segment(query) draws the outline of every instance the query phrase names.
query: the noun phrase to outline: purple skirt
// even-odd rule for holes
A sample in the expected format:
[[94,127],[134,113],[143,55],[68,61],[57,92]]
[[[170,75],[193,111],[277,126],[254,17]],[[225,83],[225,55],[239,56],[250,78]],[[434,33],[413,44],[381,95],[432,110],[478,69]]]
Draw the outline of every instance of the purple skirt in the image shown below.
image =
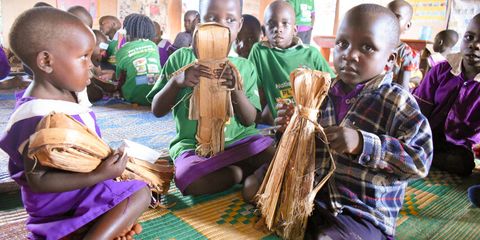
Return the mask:
[[201,157],[195,154],[194,150],[184,152],[174,160],[175,168],[175,183],[178,189],[183,193],[188,186],[199,178],[240,161],[247,159],[262,152],[272,145],[273,141],[270,137],[265,137],[261,135],[253,135],[240,140],[230,145],[222,152],[210,158]]

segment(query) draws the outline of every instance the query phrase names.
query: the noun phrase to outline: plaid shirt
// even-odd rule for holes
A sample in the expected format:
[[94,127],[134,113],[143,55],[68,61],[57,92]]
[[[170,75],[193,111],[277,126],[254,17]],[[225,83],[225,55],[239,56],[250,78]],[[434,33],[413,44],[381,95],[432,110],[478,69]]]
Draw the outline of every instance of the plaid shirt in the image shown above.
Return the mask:
[[[338,213],[345,209],[353,214],[372,222],[387,235],[394,236],[397,216],[402,206],[406,187],[409,180],[426,177],[430,167],[433,154],[432,134],[427,120],[422,114],[413,96],[399,86],[391,83],[392,79],[391,74],[380,75],[366,84],[339,125],[359,130],[363,137],[363,152],[357,156],[333,153],[336,166],[335,173],[328,182],[328,194],[326,203],[334,212]],[[325,175],[330,167],[330,161],[326,161],[328,155],[324,144],[318,139],[316,157],[316,180]],[[321,126],[326,127],[336,125],[334,105],[331,97],[327,97],[321,108],[319,122]],[[316,200],[322,199],[319,194]]]

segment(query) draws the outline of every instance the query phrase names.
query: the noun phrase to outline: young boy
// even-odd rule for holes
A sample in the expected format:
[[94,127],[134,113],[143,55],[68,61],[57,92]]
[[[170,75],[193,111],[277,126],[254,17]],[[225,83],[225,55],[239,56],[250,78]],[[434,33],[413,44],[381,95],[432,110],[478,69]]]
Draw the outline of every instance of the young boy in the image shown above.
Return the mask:
[[[410,89],[410,80],[419,70],[419,66],[420,58],[419,54],[412,49],[409,45],[401,41],[397,48],[397,59],[396,64],[391,68],[386,69],[391,70],[394,74],[394,82],[395,82],[401,85],[406,89]],[[403,0],[394,0],[388,4],[388,8],[395,14],[398,19],[400,26],[400,35],[403,35],[411,26],[411,20],[413,13],[413,8],[407,1]]]
[[157,44],[159,50],[160,60],[161,66],[163,67],[169,56],[168,49],[171,45],[170,41],[167,39],[162,39],[163,31],[159,23],[155,21],[154,22],[155,28],[155,32],[156,34],[153,40],[153,42]]
[[434,42],[432,48],[427,46],[423,52],[421,57],[420,68],[426,74],[434,66],[441,62],[446,61],[446,56],[450,53],[452,49],[456,44],[458,40],[458,33],[453,30],[448,29],[439,32],[434,38]]
[[108,16],[104,16],[99,19],[100,30],[109,38],[109,41],[107,51],[107,55],[108,63],[112,65],[111,69],[115,69],[114,66],[116,64],[116,60],[115,55],[118,49],[118,31],[121,29],[122,25],[120,21],[117,17],[106,15]]
[[91,60],[94,66],[91,70],[93,77],[90,78],[91,82],[87,87],[88,98],[91,102],[95,102],[100,100],[106,95],[110,95],[114,93],[117,89],[116,85],[112,82],[115,71],[114,70],[106,69],[102,66],[104,56],[106,55],[106,50],[108,46],[107,42],[108,42],[107,38],[101,31],[97,30],[93,30],[96,40],[96,44],[92,54]]
[[423,113],[429,120],[433,135],[435,149],[433,162],[433,166],[463,176],[469,176],[475,166],[472,145],[480,143],[480,28],[480,14],[477,14],[470,22],[462,40],[460,53],[447,56],[447,61],[434,66],[428,73],[414,93]]
[[278,99],[288,99],[292,98],[291,88],[289,78],[290,73],[295,69],[299,67],[307,67],[311,69],[329,72],[333,78],[334,74],[323,57],[317,49],[307,45],[303,45],[301,41],[296,35],[296,30],[295,13],[292,7],[288,2],[277,0],[268,5],[265,11],[264,18],[264,24],[268,41],[263,41],[254,45],[248,58],[255,66],[259,75],[259,81],[258,86],[260,94],[262,98],[262,111],[261,122],[269,124],[273,124],[273,120],[277,115],[275,107]]
[[[231,94],[235,116],[231,118],[225,129],[225,150],[209,158],[201,157],[195,154],[196,142],[195,136],[197,129],[197,121],[188,119],[189,107],[188,100],[194,86],[198,84],[200,76],[211,78],[218,77],[223,72],[224,85],[228,88],[233,88],[236,81],[241,80],[234,77],[232,68],[220,69],[212,69],[196,64],[179,74],[171,75],[183,67],[195,61],[195,57],[192,48],[182,48],[171,55],[162,71],[161,77],[147,97],[152,103],[152,112],[157,117],[165,115],[172,109],[176,124],[177,134],[170,146],[170,154],[175,164],[175,182],[180,191],[185,195],[196,195],[216,193],[227,189],[245,179],[255,179],[255,182],[261,181],[261,171],[256,171],[266,162],[270,161],[273,155],[272,139],[261,136],[255,128],[254,121],[257,113],[260,109],[260,103],[256,85],[257,75],[253,66],[247,59],[229,56],[229,60],[237,67],[243,81],[243,90],[232,90]],[[242,0],[204,0],[200,2],[201,22],[208,22],[214,21],[229,27],[231,34],[231,41],[233,42],[242,26]],[[243,196],[248,202],[255,193],[256,188],[251,189],[250,180],[246,180],[244,186]],[[211,76],[213,70],[215,75]]]
[[[307,239],[393,239],[395,233],[396,219],[403,203],[406,185],[409,180],[427,176],[430,167],[432,155],[432,140],[428,121],[421,113],[416,101],[410,93],[393,83],[391,73],[384,74],[384,66],[394,64],[399,34],[399,25],[397,19],[387,8],[374,4],[363,4],[355,7],[347,12],[338,30],[334,52],[334,64],[338,77],[333,83],[328,95],[320,110],[318,123],[323,126],[337,169],[326,186],[317,194],[314,211],[307,226]],[[330,167],[327,150],[324,143],[318,139],[317,144],[316,181],[325,176]],[[275,122],[283,128],[292,112],[279,103],[281,110]]]
[[[184,15],[184,25],[185,31],[183,32],[178,33],[174,41],[175,42],[182,43],[181,45],[179,44],[173,46],[177,49],[184,47],[189,47],[191,44],[193,31],[194,31],[196,26],[199,22],[200,21],[198,12],[194,10],[188,10]],[[177,38],[186,39],[190,39],[190,41],[189,42],[185,41],[177,41]]]
[[93,24],[93,20],[91,15],[90,14],[87,9],[86,9],[82,6],[72,6],[66,11],[76,16],[85,24],[90,28],[92,28]]
[[239,33],[235,42],[235,50],[240,57],[248,58],[250,52],[252,48],[255,43],[259,42],[262,36],[262,30],[261,25],[258,19],[253,16],[248,14],[243,15],[244,22],[243,20],[243,25]]

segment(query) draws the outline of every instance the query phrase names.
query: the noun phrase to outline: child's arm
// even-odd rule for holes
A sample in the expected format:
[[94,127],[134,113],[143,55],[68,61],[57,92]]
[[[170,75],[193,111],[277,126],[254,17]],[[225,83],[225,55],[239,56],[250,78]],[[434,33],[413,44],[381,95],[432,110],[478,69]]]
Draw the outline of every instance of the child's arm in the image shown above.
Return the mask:
[[183,88],[192,87],[196,86],[199,82],[200,76],[211,78],[208,67],[196,64],[187,69],[184,74],[179,74],[171,78],[166,84],[154,97],[152,103],[152,112],[156,117],[160,117],[166,115],[176,103],[176,98],[178,94]]
[[[364,166],[383,172],[395,175],[400,180],[406,180],[425,177],[428,173],[430,167],[433,154],[433,145],[430,127],[426,118],[421,114],[412,98],[398,100],[404,103],[396,108],[391,125],[385,134],[378,134],[360,130],[356,130],[347,128],[335,127],[334,131],[326,130],[328,139],[330,143],[331,148],[338,152],[356,155],[352,160]],[[336,135],[336,139],[331,137],[333,131]]]
[[[255,119],[257,114],[256,108],[251,104],[249,100],[246,96],[243,90],[233,90],[231,95],[232,99],[232,103],[234,110],[236,116],[241,124],[245,126],[249,126],[255,123]],[[216,70],[216,75],[217,73],[219,77],[222,73],[221,79],[226,79],[222,84],[228,88],[233,89],[235,88],[237,79],[234,74],[233,69],[228,65],[224,72],[220,69]]]
[[42,166],[37,161],[27,158],[28,145],[24,151],[23,158],[25,173],[28,184],[32,191],[37,192],[51,193],[54,192],[63,192],[70,191],[92,186],[100,182],[118,177],[124,171],[127,161],[127,156],[123,157],[119,154],[114,154],[102,161],[102,163],[93,171],[89,173],[77,173],[58,170]]
[[410,71],[406,71],[400,70],[398,75],[397,78],[397,83],[401,85],[404,89],[410,89],[410,78],[412,74],[412,72]]
[[439,72],[439,68],[440,70],[442,64],[439,64],[428,71],[425,77],[420,83],[418,87],[414,89],[413,94],[423,114],[429,119],[432,111],[433,111],[435,99],[436,92],[439,85],[438,78]]

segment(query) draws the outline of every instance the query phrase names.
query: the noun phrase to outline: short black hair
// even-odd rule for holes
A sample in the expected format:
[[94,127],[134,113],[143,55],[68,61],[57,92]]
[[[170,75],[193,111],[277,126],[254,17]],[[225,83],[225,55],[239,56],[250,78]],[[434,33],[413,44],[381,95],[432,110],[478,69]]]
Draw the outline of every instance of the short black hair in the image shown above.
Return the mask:
[[91,28],[93,24],[93,19],[88,10],[82,6],[76,5],[78,6],[72,6],[66,11],[76,16],[85,23],[85,24]]
[[152,40],[156,35],[155,27],[153,22],[150,18],[146,16],[141,14],[134,13],[129,15],[125,18],[123,24],[123,28],[125,29],[130,40],[145,39]]
[[412,8],[411,4],[404,0],[394,0],[387,4],[389,9],[393,8],[394,7],[407,7],[409,10],[409,16],[408,16],[410,19],[411,20],[413,13],[413,6]]
[[257,31],[260,33],[262,33],[262,29],[260,21],[254,16],[249,14],[244,14],[242,15],[244,20],[243,24],[242,29],[245,28],[253,28],[253,30]]
[[38,2],[32,7],[36,8],[34,7],[53,7],[53,6],[47,3],[43,2]]
[[99,21],[100,25],[103,21],[109,19],[107,20],[111,20],[113,21],[117,24],[118,24],[119,27],[121,27],[121,22],[117,17],[110,15],[107,15],[100,17]]
[[[240,15],[242,15],[243,11],[243,0],[238,0],[240,5]],[[199,7],[200,5],[200,11],[202,10],[201,6],[203,5],[201,4],[205,4],[206,1],[211,1],[209,0],[200,0]]]
[[394,47],[398,46],[400,39],[400,28],[398,19],[392,11],[385,7],[381,6],[377,4],[361,4],[352,8],[346,13],[343,21],[348,20],[348,23],[354,25],[354,26],[361,25],[365,18],[369,18],[384,22],[385,31],[388,31],[388,42]]
[[99,30],[95,30],[97,29],[93,30],[93,32],[96,38],[96,42],[98,43],[100,39],[103,40],[104,40],[104,42],[108,41],[108,39],[105,34],[104,34]]
[[458,42],[459,36],[457,32],[453,30],[449,29],[445,30],[443,30],[438,33],[437,36],[441,39],[443,40],[445,46],[448,47],[452,47]]
[[38,53],[42,51],[54,48],[56,44],[58,44],[64,41],[68,41],[70,31],[72,26],[77,26],[81,28],[86,28],[79,18],[67,12],[55,8],[47,7],[39,7],[29,9],[18,16],[11,27],[9,35],[9,41],[10,47],[19,59],[31,68]]
[[199,12],[195,10],[189,10],[185,12],[184,17],[186,17],[190,15],[195,15],[193,16],[199,17]]

